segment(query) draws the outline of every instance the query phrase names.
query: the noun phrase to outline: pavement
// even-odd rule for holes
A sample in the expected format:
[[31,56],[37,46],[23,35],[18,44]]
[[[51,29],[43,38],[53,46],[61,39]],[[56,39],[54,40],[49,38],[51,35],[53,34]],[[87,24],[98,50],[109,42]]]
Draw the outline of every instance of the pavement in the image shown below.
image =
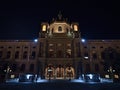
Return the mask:
[[[42,83],[55,82],[70,82],[83,83],[112,83],[114,81],[112,79],[108,79],[102,78],[101,77],[100,82],[86,82],[82,79],[81,78],[77,79],[70,79],[72,80],[66,79],[50,79],[52,80],[38,78],[36,82],[35,80],[34,83]],[[6,83],[20,83],[18,78],[14,78],[16,79],[10,79],[6,80]],[[23,83],[23,82],[22,81],[22,83]],[[26,83],[27,83],[27,82],[26,81]]]
[[84,81],[79,79],[67,80],[54,80],[38,79],[37,81],[33,82],[18,82],[18,79],[13,79],[12,81],[11,79],[11,83],[9,79],[6,83],[4,83],[0,84],[0,90],[120,90],[120,83],[114,83],[111,81],[103,79],[102,80],[101,82],[84,82]]
[[16,82],[12,83],[4,83],[0,84],[0,90],[120,90],[120,83],[82,83],[74,82],[71,80],[72,81],[66,80],[51,80],[49,81],[45,80],[45,82],[36,82],[38,83],[34,82],[35,83],[28,82],[14,83]]

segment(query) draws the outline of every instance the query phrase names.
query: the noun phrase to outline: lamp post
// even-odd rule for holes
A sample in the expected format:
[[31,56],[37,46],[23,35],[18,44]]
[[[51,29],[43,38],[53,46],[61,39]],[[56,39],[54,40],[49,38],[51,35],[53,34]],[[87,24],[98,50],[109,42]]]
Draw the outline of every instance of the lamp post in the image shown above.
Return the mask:
[[115,71],[115,69],[114,71],[111,65],[107,71],[109,72],[109,73],[112,80],[113,80],[113,75]]
[[9,73],[12,72],[12,71],[8,65],[6,70],[3,70],[6,72],[5,76],[5,80],[7,80],[8,76]]

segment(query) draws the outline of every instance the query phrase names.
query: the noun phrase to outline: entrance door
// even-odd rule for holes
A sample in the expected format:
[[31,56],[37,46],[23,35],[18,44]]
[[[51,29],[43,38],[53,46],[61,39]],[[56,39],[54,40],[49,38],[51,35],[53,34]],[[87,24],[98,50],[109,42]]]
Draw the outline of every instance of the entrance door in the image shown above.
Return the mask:
[[52,66],[48,66],[45,70],[45,79],[54,79],[54,71],[55,71],[53,67]]
[[64,68],[62,67],[57,67],[56,70],[55,74],[56,72],[56,79],[64,79],[64,75],[65,77],[64,73],[65,74],[64,72]]
[[75,77],[75,75],[74,68],[69,66],[65,68],[64,68],[61,66],[60,66],[56,68],[51,66],[47,66],[49,67],[46,67],[45,72],[45,79],[74,79]]
[[66,79],[74,79],[75,77],[75,75],[74,68],[69,66],[69,68],[68,66],[65,70],[66,75]]

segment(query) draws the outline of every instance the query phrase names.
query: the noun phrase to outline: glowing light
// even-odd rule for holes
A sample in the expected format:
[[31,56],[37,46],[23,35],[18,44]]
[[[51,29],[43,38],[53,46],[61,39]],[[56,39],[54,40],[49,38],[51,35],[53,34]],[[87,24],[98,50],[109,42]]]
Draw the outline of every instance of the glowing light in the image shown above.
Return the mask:
[[119,76],[115,74],[114,77],[118,79],[119,77]]
[[30,79],[28,78],[32,75],[27,74],[29,75],[26,75],[27,79]]
[[105,75],[105,78],[110,78],[110,76],[109,75]]
[[87,55],[86,57],[83,58],[88,59]]
[[14,78],[15,78],[15,75],[12,75],[9,77]]
[[46,27],[47,29],[46,25],[43,25],[42,27],[42,31],[46,31]]
[[76,25],[74,25],[74,30],[77,31],[78,31],[78,26]]
[[34,39],[34,42],[38,42],[38,39]]
[[91,80],[93,77],[93,75],[91,74],[87,75],[90,77]]
[[84,44],[85,40],[85,39],[81,39],[81,40]]

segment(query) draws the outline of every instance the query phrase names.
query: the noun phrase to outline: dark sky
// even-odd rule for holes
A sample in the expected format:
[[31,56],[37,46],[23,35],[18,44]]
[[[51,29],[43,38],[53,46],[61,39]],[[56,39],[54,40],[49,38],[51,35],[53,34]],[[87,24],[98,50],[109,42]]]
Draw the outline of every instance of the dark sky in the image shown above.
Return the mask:
[[68,18],[69,21],[72,22],[78,22],[80,26],[80,30],[82,35],[82,38],[91,39],[120,39],[120,29],[119,25],[120,25],[119,3],[111,0],[65,0],[37,0],[39,1],[33,0],[14,0],[16,1],[8,0],[2,0],[4,1],[0,1],[0,39],[33,39],[38,37],[39,29],[40,31],[40,26],[41,22],[49,22],[53,19],[51,18],[57,17],[59,11],[61,11],[63,16],[63,17]]

